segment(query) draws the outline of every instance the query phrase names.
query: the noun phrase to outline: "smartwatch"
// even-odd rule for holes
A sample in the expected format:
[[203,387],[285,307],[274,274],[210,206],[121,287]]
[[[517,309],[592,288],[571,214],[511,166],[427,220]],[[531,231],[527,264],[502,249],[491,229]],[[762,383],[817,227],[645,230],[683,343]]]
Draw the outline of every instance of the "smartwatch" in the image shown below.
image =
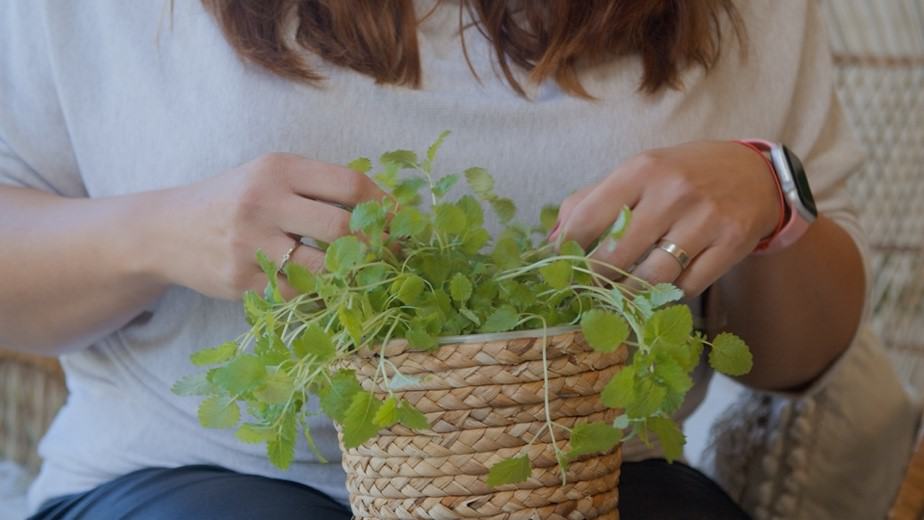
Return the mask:
[[769,162],[769,166],[776,178],[784,211],[784,216],[774,233],[760,242],[753,254],[765,254],[780,251],[795,243],[807,230],[809,226],[817,217],[817,210],[803,165],[796,155],[783,144],[755,139],[747,139],[739,142],[760,152]]

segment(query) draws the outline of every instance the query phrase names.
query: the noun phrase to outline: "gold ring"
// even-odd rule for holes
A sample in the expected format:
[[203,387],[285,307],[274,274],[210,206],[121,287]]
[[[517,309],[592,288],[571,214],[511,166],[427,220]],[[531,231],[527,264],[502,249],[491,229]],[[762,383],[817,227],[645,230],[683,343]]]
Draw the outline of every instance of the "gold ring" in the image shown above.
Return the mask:
[[287,250],[283,257],[281,261],[277,272],[282,273],[290,260],[293,253],[301,244],[301,240],[296,240],[294,244]]
[[669,254],[677,261],[680,266],[682,271],[686,269],[690,262],[690,258],[687,252],[675,243],[665,239],[661,239],[656,247],[661,250]]

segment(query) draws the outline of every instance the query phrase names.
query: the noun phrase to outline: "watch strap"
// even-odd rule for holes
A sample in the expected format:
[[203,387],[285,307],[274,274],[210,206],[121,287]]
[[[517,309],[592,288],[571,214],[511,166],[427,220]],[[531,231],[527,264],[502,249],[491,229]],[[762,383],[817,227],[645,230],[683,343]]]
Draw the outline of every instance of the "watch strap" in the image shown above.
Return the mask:
[[[767,140],[754,139],[734,141],[757,153],[763,160],[777,188],[779,207],[779,218],[773,232],[760,240],[752,253],[759,254],[767,251],[773,243],[774,249],[783,244],[774,243],[782,235],[792,226],[801,219],[786,218],[788,206],[780,180],[773,165],[767,156],[775,144]],[[798,229],[792,229],[793,234],[789,235],[797,237],[801,234]]]

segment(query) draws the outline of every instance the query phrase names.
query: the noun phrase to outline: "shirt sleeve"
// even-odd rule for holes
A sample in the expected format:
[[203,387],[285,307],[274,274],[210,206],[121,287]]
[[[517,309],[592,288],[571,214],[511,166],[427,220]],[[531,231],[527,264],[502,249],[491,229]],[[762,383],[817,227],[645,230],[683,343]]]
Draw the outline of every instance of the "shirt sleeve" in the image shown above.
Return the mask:
[[23,2],[0,2],[0,185],[30,188],[70,197],[85,197],[86,193],[68,132],[68,126],[61,107],[55,81],[54,56],[49,47],[45,19],[46,8],[44,0]]

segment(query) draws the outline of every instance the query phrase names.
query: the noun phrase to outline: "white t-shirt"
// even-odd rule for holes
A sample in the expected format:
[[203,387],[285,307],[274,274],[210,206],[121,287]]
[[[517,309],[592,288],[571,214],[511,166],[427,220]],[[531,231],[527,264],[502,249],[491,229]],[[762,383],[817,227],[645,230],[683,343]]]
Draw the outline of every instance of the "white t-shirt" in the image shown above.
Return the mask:
[[[442,6],[420,29],[423,89],[375,85],[371,78],[317,61],[316,67],[330,78],[321,88],[293,83],[241,62],[199,1],[176,2],[172,18],[164,1],[0,2],[0,183],[30,187],[72,197],[107,197],[181,185],[208,177],[269,152],[290,152],[334,164],[396,148],[423,149],[442,129],[453,131],[436,167],[446,173],[479,164],[496,176],[497,192],[514,198],[524,219],[535,221],[543,204],[559,202],[573,190],[600,179],[627,158],[643,150],[702,139],[766,138],[787,143],[804,161],[821,212],[838,222],[863,246],[843,185],[860,158],[833,94],[829,52],[814,1],[740,1],[749,40],[747,61],[741,61],[736,41],[726,29],[722,59],[708,75],[694,67],[683,76],[684,90],[639,94],[640,60],[628,56],[582,74],[582,81],[596,102],[565,95],[552,82],[528,89],[531,101],[518,96],[494,73],[491,48],[475,29],[465,34],[478,81],[465,63],[457,35],[458,9]],[[198,399],[173,395],[169,388],[179,377],[196,371],[188,362],[190,352],[234,338],[246,328],[239,303],[211,299],[184,287],[174,287],[127,325],[82,350],[61,358],[71,395],[39,448],[46,462],[30,493],[31,508],[54,496],[84,491],[139,468],[209,463],[239,471],[301,481],[343,501],[347,497],[335,431],[326,420],[313,419],[314,437],[330,464],[319,464],[302,443],[290,471],[282,472],[269,465],[263,447],[238,443],[231,430],[202,429],[195,416]],[[700,402],[709,372],[700,371],[681,419]],[[625,447],[628,459],[651,455],[635,445]]]

